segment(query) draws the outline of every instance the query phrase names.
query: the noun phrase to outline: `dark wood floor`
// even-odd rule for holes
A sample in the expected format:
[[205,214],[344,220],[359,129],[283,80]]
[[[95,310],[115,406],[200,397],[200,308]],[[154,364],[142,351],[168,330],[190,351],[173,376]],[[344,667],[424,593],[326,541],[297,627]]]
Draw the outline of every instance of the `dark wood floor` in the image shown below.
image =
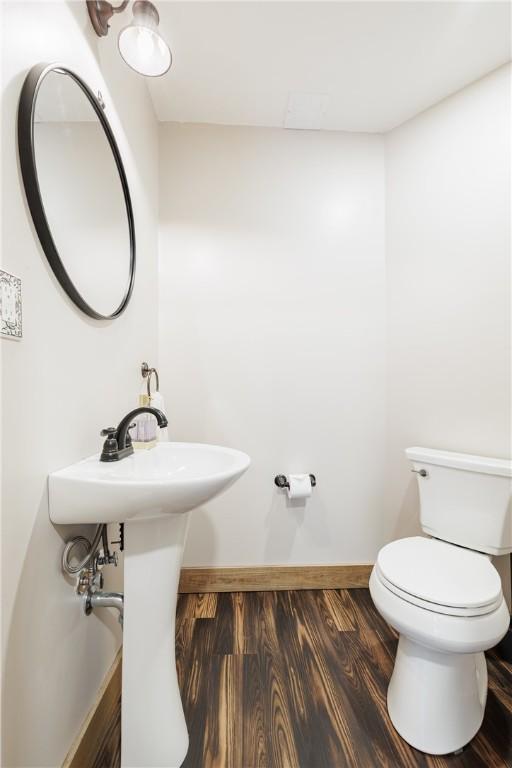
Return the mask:
[[[512,666],[501,662],[491,653],[488,657],[490,683],[486,714],[481,731],[461,755],[444,758],[428,757],[410,747],[395,733],[386,712],[386,691],[396,648],[396,637],[377,613],[367,590],[234,593],[180,596],[177,618],[177,667],[191,743],[183,768],[374,768],[378,766],[441,768],[499,768],[512,765]],[[93,768],[118,768],[120,724],[118,716]]]

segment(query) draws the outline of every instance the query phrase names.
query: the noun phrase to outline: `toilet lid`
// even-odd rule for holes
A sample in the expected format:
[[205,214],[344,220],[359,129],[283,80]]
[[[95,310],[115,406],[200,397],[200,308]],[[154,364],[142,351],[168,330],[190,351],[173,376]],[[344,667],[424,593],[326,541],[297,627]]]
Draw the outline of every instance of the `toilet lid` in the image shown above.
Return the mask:
[[419,537],[412,537],[395,541],[385,546],[379,553],[377,560],[377,567],[384,579],[400,590],[424,601],[441,606],[457,608],[478,608],[495,604],[501,597],[501,582],[498,573],[488,558],[482,554],[434,539]]

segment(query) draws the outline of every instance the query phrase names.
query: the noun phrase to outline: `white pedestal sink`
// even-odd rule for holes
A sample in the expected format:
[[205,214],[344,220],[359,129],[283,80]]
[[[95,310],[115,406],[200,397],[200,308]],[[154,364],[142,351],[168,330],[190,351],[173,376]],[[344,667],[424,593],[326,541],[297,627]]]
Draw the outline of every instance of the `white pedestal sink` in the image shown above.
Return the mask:
[[61,524],[125,522],[122,724],[122,768],[179,768],[188,750],[188,735],[179,692],[175,663],[175,611],[182,556],[188,525],[188,512],[225,490],[249,468],[250,458],[242,452],[216,446],[187,443],[159,443],[154,449],[135,453],[117,462],[102,463],[96,455],[49,475],[49,508],[52,522]]

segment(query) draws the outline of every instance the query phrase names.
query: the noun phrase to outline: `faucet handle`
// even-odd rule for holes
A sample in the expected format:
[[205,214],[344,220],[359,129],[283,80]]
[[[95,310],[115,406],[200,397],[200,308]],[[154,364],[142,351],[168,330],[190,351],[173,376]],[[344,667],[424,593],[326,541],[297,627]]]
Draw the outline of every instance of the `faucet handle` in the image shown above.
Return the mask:
[[107,437],[103,445],[100,461],[111,461],[118,460],[118,452],[117,429],[114,427],[109,427],[101,430],[101,437]]

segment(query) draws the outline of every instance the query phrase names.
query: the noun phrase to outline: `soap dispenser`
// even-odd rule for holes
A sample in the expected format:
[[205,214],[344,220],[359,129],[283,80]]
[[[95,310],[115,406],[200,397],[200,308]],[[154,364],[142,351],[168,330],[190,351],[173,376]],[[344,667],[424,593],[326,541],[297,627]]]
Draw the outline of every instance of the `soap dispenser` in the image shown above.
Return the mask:
[[[157,426],[155,417],[149,413],[141,413],[136,416],[134,420],[135,424],[130,431],[134,450],[141,449],[149,449],[155,447],[157,443],[156,436],[156,430]],[[150,407],[150,398],[146,391],[139,393],[138,405],[144,407]],[[144,390],[147,388],[144,382]]]

